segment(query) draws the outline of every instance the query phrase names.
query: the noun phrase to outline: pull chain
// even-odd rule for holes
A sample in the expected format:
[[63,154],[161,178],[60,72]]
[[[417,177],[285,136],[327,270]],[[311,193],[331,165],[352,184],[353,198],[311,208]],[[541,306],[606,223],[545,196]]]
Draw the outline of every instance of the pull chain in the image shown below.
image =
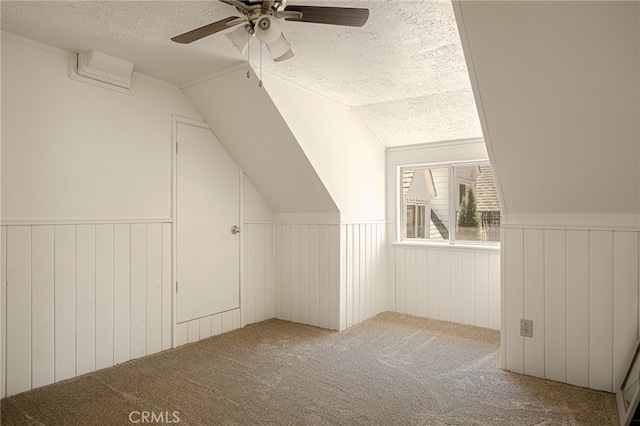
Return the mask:
[[249,80],[250,76],[250,71],[251,67],[250,62],[250,50],[251,34],[248,30],[247,32],[248,36],[247,53],[247,67],[248,65],[246,76]]
[[263,54],[262,53],[262,48],[263,44],[261,41],[260,46],[260,74],[259,87],[263,87],[262,74],[262,58]]

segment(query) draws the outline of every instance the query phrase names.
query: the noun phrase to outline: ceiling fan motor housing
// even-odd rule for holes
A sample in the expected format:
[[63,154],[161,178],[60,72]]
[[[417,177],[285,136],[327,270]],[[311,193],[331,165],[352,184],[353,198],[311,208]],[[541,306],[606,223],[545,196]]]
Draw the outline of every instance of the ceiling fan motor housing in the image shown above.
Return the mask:
[[264,31],[268,31],[271,26],[271,20],[267,17],[262,17],[258,22],[258,26],[260,30]]

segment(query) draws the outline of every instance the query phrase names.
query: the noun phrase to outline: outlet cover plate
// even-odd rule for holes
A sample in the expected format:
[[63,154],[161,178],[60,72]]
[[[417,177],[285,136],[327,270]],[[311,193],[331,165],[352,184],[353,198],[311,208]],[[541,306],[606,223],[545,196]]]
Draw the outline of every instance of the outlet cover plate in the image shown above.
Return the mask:
[[524,337],[533,337],[533,320],[521,319],[520,326],[520,335]]

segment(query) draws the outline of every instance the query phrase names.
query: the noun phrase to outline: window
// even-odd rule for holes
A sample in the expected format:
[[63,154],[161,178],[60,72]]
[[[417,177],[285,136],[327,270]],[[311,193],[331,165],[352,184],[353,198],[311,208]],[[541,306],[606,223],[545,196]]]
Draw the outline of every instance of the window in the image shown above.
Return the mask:
[[428,204],[414,204],[408,203],[406,208],[407,214],[406,222],[407,226],[406,232],[408,238],[426,238],[426,212],[428,209]]
[[447,217],[443,221],[438,215],[449,203],[448,190],[442,189],[448,186],[448,179],[449,169],[445,168],[404,168],[402,172],[403,208],[405,220],[403,228],[403,237],[408,239],[445,240],[449,239],[449,221]]
[[500,242],[500,207],[491,166],[486,163],[458,163],[434,166],[408,166],[400,168],[401,210],[403,220],[400,233],[402,240],[417,241],[426,241],[488,243]]

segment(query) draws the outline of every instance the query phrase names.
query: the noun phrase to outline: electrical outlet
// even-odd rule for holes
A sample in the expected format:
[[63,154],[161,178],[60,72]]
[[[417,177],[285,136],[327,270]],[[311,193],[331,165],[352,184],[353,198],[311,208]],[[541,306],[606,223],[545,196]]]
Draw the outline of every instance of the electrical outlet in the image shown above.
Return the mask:
[[520,335],[524,337],[533,337],[533,320],[521,319],[520,326]]

